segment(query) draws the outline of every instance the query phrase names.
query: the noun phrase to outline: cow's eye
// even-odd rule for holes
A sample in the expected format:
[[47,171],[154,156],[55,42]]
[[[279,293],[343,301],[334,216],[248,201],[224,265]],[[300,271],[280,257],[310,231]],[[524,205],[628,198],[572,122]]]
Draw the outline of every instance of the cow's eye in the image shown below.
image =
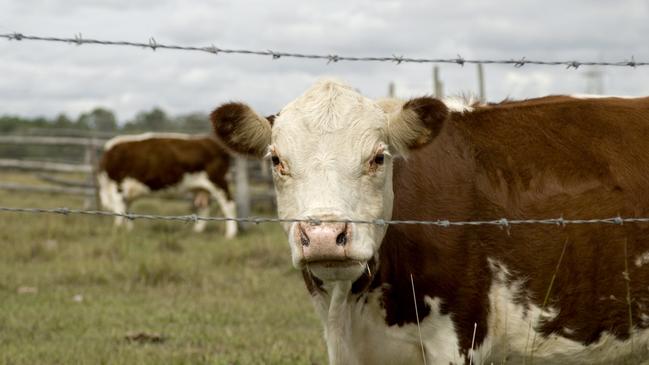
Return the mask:
[[374,158],[374,163],[378,165],[382,165],[384,162],[384,158],[385,158],[383,153],[378,153]]
[[277,172],[280,175],[288,175],[288,169],[286,164],[279,157],[279,156],[273,154],[272,156],[271,154],[271,161],[273,165],[273,170]]
[[273,166],[278,166],[280,164],[280,160],[278,156],[274,155],[271,158],[271,159]]

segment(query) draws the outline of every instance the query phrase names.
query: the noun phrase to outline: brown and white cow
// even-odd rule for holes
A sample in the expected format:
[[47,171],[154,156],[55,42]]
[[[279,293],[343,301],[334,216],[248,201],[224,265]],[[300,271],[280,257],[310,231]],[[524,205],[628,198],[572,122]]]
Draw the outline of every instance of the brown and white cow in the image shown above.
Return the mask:
[[[101,202],[105,208],[117,213],[125,213],[133,200],[151,192],[169,189],[181,192],[191,191],[194,195],[193,204],[199,216],[208,216],[210,197],[214,198],[219,204],[225,216],[229,218],[236,218],[235,206],[229,191],[225,176],[228,171],[230,156],[217,142],[213,137],[175,133],[146,133],[137,135],[118,136],[106,142],[103,156],[100,162],[98,178]],[[229,239],[237,234],[236,222],[227,220],[225,236]],[[207,222],[202,220],[195,223],[194,230],[201,233]],[[117,217],[115,221],[116,225],[121,225],[125,219]]]
[[[223,104],[210,115],[218,138],[235,151],[260,157],[268,152],[273,162],[279,217],[327,220],[439,220],[467,221],[496,219],[589,218],[649,216],[649,98],[582,98],[558,96],[489,105],[462,105],[455,101],[422,97],[406,101],[372,101],[341,82],[322,80],[281,110],[272,123],[241,103]],[[405,364],[426,362],[430,364],[577,364],[646,363],[649,358],[649,224],[517,225],[504,229],[494,226],[379,225],[355,223],[299,223],[284,223],[295,266],[301,270],[323,324],[331,364]]]

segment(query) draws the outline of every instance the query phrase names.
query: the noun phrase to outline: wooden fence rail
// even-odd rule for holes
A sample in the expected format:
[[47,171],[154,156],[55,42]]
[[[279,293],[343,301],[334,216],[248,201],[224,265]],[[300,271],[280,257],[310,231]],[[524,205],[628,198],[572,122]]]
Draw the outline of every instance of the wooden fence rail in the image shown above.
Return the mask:
[[86,164],[71,164],[54,162],[36,161],[16,159],[0,159],[0,168],[6,168],[23,170],[56,172],[77,173],[91,173],[93,169],[92,165]]
[[10,135],[8,136],[0,136],[0,143],[7,144],[24,144],[47,145],[75,145],[99,148],[103,148],[106,140],[103,139],[93,138],[65,137],[37,136],[20,136]]
[[0,182],[0,189],[4,190],[30,192],[63,194],[80,195],[88,197],[93,197],[95,193],[94,194],[94,189],[90,188],[73,187],[59,186],[45,186],[27,185],[21,184]]

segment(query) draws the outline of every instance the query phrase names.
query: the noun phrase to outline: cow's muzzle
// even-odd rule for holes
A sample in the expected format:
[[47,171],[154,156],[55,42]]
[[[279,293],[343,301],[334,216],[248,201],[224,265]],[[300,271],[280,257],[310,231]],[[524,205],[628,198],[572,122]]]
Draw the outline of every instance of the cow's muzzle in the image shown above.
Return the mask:
[[346,261],[352,260],[347,253],[347,248],[351,241],[352,234],[351,225],[344,223],[324,223],[300,222],[295,230],[296,238],[296,242],[300,243],[302,249],[304,262],[308,264],[321,264],[325,266],[336,266],[345,265]]

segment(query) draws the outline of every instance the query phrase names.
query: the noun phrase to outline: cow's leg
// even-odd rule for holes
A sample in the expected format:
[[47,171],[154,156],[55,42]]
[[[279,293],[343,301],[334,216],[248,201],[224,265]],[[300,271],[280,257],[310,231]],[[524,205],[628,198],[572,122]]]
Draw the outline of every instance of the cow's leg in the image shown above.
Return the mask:
[[215,177],[210,178],[204,171],[199,175],[194,177],[195,180],[190,188],[195,189],[207,190],[219,205],[225,217],[230,219],[225,221],[225,238],[231,238],[237,235],[237,223],[231,219],[236,218],[236,210],[235,203],[230,198],[227,184],[223,171],[216,169]]
[[[196,212],[199,217],[209,217],[210,194],[207,190],[199,189],[194,192],[193,205]],[[194,232],[203,232],[208,221],[200,220],[195,223],[194,228]]]
[[227,184],[224,179],[211,184],[210,191],[213,197],[218,203],[225,217],[231,219],[225,221],[225,238],[233,238],[237,233],[238,228],[237,226],[237,222],[232,219],[236,219],[236,206],[234,201],[230,199],[230,195],[228,191]]
[[[129,204],[130,203],[122,193],[118,192],[114,197],[113,206],[113,212],[120,214],[126,214],[128,210]],[[115,226],[118,227],[124,226],[129,231],[133,229],[133,221],[126,218],[118,216],[119,217],[115,217]]]
[[[98,177],[99,193],[101,203],[104,208],[114,213],[125,214],[128,205],[124,196],[117,182],[109,178],[105,172],[101,172]],[[132,222],[128,221],[123,217],[115,217],[114,223],[116,227],[122,226],[126,220],[126,228],[132,228]]]
[[[121,183],[120,188],[122,199],[121,208],[123,213],[127,212],[131,203],[137,199],[141,197],[150,193],[149,187],[136,179],[130,177],[126,177]],[[127,219],[123,219],[128,230],[132,230],[134,224],[132,220]]]
[[[231,219],[236,219],[236,205],[234,201],[230,199],[228,194],[222,189],[217,187],[214,192],[213,195],[217,202],[218,202],[225,217]],[[225,238],[232,238],[236,236],[238,230],[237,226],[237,222],[233,220],[227,220],[225,223]]]

